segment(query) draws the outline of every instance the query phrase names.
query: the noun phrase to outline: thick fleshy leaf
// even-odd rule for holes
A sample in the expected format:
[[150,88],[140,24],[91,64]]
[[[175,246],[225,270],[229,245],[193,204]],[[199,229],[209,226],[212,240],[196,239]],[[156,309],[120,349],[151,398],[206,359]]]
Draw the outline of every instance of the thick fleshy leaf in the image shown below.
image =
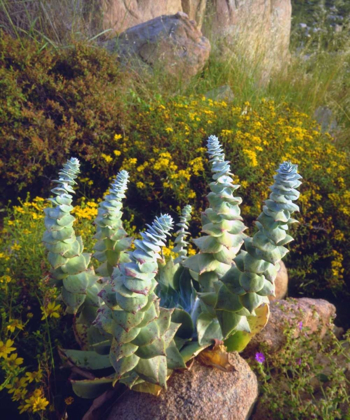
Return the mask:
[[223,339],[220,325],[218,319],[214,316],[208,313],[203,312],[199,316],[197,320],[198,341],[200,345],[212,344],[214,339],[221,340]]
[[150,344],[138,347],[136,354],[136,355],[143,359],[149,359],[158,356],[166,356],[165,349],[165,344],[163,339],[161,338],[157,338]]
[[111,367],[111,364],[108,355],[98,355],[95,351],[91,351],[71,350],[61,349],[60,351],[61,357],[64,357],[68,359],[75,365],[79,367],[87,369],[96,370],[103,369]]
[[179,266],[178,264],[174,264],[174,261],[171,257],[165,264],[159,263],[158,268],[158,272],[156,278],[158,282],[159,283],[163,285],[172,287],[175,291],[176,287],[174,284],[174,276]]
[[113,358],[114,362],[116,362],[123,358],[125,358],[131,356],[136,353],[136,352],[138,348],[137,346],[131,343],[122,344],[117,342],[114,338],[111,344],[110,354],[109,355],[111,361]]
[[111,314],[114,321],[128,332],[128,331],[137,326],[141,323],[144,318],[145,314],[144,312],[140,311],[139,311],[134,314],[132,312],[128,312],[121,310],[113,310]]
[[225,341],[225,345],[230,353],[231,352],[236,351],[240,352],[244,350],[247,345],[255,335],[259,333],[266,325],[268,321],[269,317],[269,304],[265,304],[255,310],[257,316],[251,316],[247,317],[251,332],[241,331],[236,332]]
[[263,287],[260,291],[256,292],[261,296],[275,296],[275,284],[267,280],[265,280],[264,283]]
[[72,293],[86,293],[86,290],[90,283],[89,275],[91,274],[86,271],[84,271],[80,273],[75,275],[68,275],[63,281],[64,288],[69,292]]
[[170,345],[171,342],[174,338],[177,331],[181,325],[177,323],[171,322],[169,328],[165,332],[162,337],[162,338],[164,341],[166,348]]
[[140,329],[139,333],[135,338],[132,343],[139,346],[150,344],[155,340],[160,338],[160,334],[159,327],[157,321],[157,319],[146,326]]
[[116,294],[116,299],[119,306],[123,309],[128,312],[136,312],[140,310],[147,305],[148,301],[147,296],[139,294],[134,293],[130,291],[123,286],[122,287],[118,286]]
[[147,381],[152,383],[157,384],[165,388],[166,388],[167,370],[167,364],[165,356],[159,356],[149,359],[140,359],[138,364],[135,369],[136,373],[142,378]]
[[185,363],[195,357],[202,351],[206,348],[210,346],[210,344],[205,345],[201,345],[197,342],[196,341],[190,343],[186,345],[181,349],[180,353]]
[[112,334],[115,339],[120,343],[128,343],[134,340],[140,332],[142,330],[139,328],[134,328],[127,332],[121,327],[119,325],[115,324],[114,326],[113,324]]
[[186,368],[185,362],[184,361],[178,349],[174,340],[173,339],[167,347],[166,350],[167,365],[168,369],[177,369]]
[[110,361],[114,368],[116,373],[116,377],[119,378],[126,373],[132,371],[138,364],[140,360],[140,358],[134,354],[130,355],[131,356],[121,358],[117,361],[115,357],[114,357],[112,353],[110,353]]
[[240,277],[241,273],[239,269],[238,268],[233,266],[232,268],[227,271],[225,275],[221,278],[222,283],[224,283],[228,290],[232,293],[237,295],[241,295],[246,293],[246,292],[243,288],[240,283]]
[[67,306],[66,311],[71,314],[76,314],[80,306],[84,303],[86,296],[86,294],[82,294],[72,293],[68,292],[67,290],[63,288],[62,291],[62,299]]
[[171,321],[175,323],[181,324],[181,325],[177,332],[177,336],[181,338],[188,339],[192,337],[194,331],[194,327],[192,319],[190,315],[185,311],[181,309],[177,308],[176,307],[171,317]]
[[261,275],[249,272],[245,272],[241,274],[240,278],[240,282],[241,286],[245,289],[246,292],[257,292],[261,290],[264,284],[265,278],[263,275]]
[[138,392],[140,392],[150,394],[156,396],[156,397],[160,395],[160,394],[163,389],[162,387],[156,384],[151,383],[147,382],[142,382],[144,383],[135,384],[137,385],[132,386],[132,390]]
[[224,339],[225,339],[232,334],[232,333],[236,328],[240,321],[241,317],[240,315],[234,314],[236,313],[221,310],[217,310],[217,317],[219,321]]
[[110,388],[113,382],[113,377],[108,377],[104,378],[100,378],[79,380],[70,380],[74,393],[79,397],[89,399],[96,398],[108,389]]
[[198,254],[188,258],[183,262],[183,266],[197,273],[201,274],[206,272],[215,271],[218,265],[218,263],[211,254]]
[[223,246],[219,241],[218,243],[218,238],[213,237],[209,236],[203,236],[203,237],[196,239],[192,240],[198,248],[203,252],[208,253],[215,253],[220,252],[223,247]]
[[241,303],[238,295],[236,294],[231,293],[229,289],[223,284],[218,294],[218,298],[216,306],[216,310],[223,310],[233,312],[235,312],[239,310],[243,307],[242,303]]
[[69,259],[66,264],[62,267],[62,270],[68,274],[76,274],[78,273],[86,270],[90,261],[90,254],[89,254],[84,253],[76,257]]
[[[268,268],[270,264],[271,263],[265,262],[267,261],[257,259],[252,257],[249,253],[245,253],[243,260],[243,267],[239,269],[241,270],[239,271],[245,271],[260,274],[264,273]],[[237,259],[234,261],[237,262]]]
[[64,272],[63,267],[66,264],[67,260],[67,259],[58,254],[57,254],[50,252],[48,254],[48,260],[53,269],[56,269],[60,267],[63,272]]
[[264,302],[263,298],[256,293],[252,292],[253,293],[248,293],[239,297],[244,307],[246,307],[251,313]]

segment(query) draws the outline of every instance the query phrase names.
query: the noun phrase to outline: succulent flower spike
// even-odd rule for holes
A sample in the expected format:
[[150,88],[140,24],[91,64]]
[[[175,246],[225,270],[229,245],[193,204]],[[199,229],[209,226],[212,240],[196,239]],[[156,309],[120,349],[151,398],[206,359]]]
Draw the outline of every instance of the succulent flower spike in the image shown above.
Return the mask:
[[[171,322],[172,309],[159,309],[159,300],[154,292],[156,285],[157,261],[160,257],[161,246],[165,246],[166,237],[173,226],[173,219],[168,215],[163,215],[154,221],[142,235],[142,240],[135,240],[135,250],[129,253],[130,262],[122,263],[113,272],[111,284],[105,286],[100,294],[106,305],[100,312],[94,324],[113,337],[110,353],[110,360],[116,372],[116,378],[131,387],[138,378],[165,387],[167,374],[167,349],[171,343],[179,325]],[[178,354],[182,368],[183,364],[182,358]]]
[[95,221],[97,228],[95,237],[98,241],[93,249],[95,250],[94,257],[103,264],[95,271],[103,277],[108,277],[112,275],[113,269],[118,263],[124,251],[130,247],[133,238],[127,238],[127,234],[123,228],[122,219],[122,200],[125,196],[129,176],[127,171],[121,170],[111,186],[109,193],[99,205],[98,211],[98,215]]
[[297,166],[285,161],[279,168],[274,178],[275,182],[271,189],[270,198],[266,200],[262,212],[257,220],[258,231],[253,238],[245,238],[245,245],[246,251],[242,251],[235,259],[236,266],[232,267],[221,280],[223,284],[220,289],[216,308],[218,317],[225,337],[229,336],[232,332],[231,328],[233,320],[238,323],[242,320],[236,315],[247,309],[251,315],[255,315],[255,310],[268,301],[267,296],[274,295],[274,282],[279,266],[279,261],[285,256],[288,251],[284,246],[294,239],[286,233],[290,224],[297,221],[291,218],[293,211],[298,211],[299,207],[292,202],[299,197],[299,192],[295,189],[301,185],[300,176],[297,172]]
[[75,219],[70,213],[73,208],[72,204],[73,185],[76,184],[75,180],[79,172],[79,161],[75,158],[70,158],[59,173],[59,179],[54,181],[58,185],[51,191],[56,197],[49,199],[55,207],[47,208],[44,210],[46,231],[43,236],[43,241],[49,252],[48,259],[52,267],[51,276],[57,286],[63,286],[61,291],[63,300],[67,306],[67,313],[76,314],[79,308],[83,305],[84,301],[89,305],[97,308],[99,304],[98,292],[96,282],[98,278],[95,274],[92,268],[88,268],[91,256],[87,253],[83,253],[83,243],[81,237],[76,237],[73,227],[73,223]]
[[240,197],[234,197],[233,193],[239,186],[233,184],[233,180],[231,177],[229,162],[224,160],[225,158],[222,148],[216,136],[210,136],[208,140],[208,152],[210,160],[212,164],[213,182],[210,183],[211,192],[207,195],[210,206],[202,215],[202,232],[207,235],[193,241],[200,250],[199,254],[189,258],[182,264],[198,275],[198,279],[200,286],[202,292],[216,295],[216,290],[219,278],[231,267],[234,258],[240,249],[246,235],[242,233],[246,228],[240,215],[240,210],[239,206],[242,200]]
[[187,253],[186,248],[188,244],[184,239],[189,235],[188,228],[188,223],[191,217],[192,208],[190,205],[186,205],[182,210],[180,221],[177,225],[180,228],[177,234],[175,241],[176,246],[173,248],[173,252],[179,254],[177,258],[175,259],[174,264],[181,263],[186,259]]

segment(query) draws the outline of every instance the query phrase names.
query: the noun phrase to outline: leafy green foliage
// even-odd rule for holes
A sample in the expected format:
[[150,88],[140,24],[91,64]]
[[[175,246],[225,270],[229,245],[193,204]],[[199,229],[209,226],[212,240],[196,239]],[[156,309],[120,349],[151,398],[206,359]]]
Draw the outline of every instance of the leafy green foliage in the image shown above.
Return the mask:
[[18,41],[1,32],[0,39],[0,120],[1,152],[0,175],[4,181],[1,185],[0,192],[9,198],[16,198],[18,192],[30,186],[32,194],[40,194],[49,185],[48,181],[64,163],[69,155],[77,156],[84,163],[91,162],[105,178],[111,175],[101,154],[106,150],[104,145],[113,135],[123,117],[123,104],[119,101],[122,79],[118,67],[107,53],[99,49],[91,49],[86,45],[78,44],[73,47],[60,52],[49,48],[42,49],[40,44],[26,40]]

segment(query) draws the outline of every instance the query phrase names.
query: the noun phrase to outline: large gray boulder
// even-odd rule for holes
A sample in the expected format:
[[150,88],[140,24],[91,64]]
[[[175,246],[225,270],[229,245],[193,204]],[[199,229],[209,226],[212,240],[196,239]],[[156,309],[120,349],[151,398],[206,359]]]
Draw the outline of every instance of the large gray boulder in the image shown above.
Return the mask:
[[256,65],[258,61],[267,74],[275,67],[279,67],[288,60],[291,25],[291,0],[99,0],[100,7],[103,23],[101,29],[110,29],[119,34],[129,28],[160,16],[176,14],[178,12],[184,12],[188,15],[190,20],[194,20],[205,36],[209,38],[218,49],[218,56],[225,60],[229,59],[233,52],[246,59],[253,59]]
[[158,397],[147,394],[130,391],[119,400],[112,410],[107,420],[220,420],[244,420],[248,419],[258,395],[258,388],[257,379],[247,363],[238,355],[234,353],[229,355],[229,359],[232,369],[225,371],[202,365],[196,360],[190,370],[176,371],[168,381],[168,389],[162,392]]
[[170,16],[161,16],[128,29],[119,36],[107,42],[104,46],[111,52],[117,52],[121,61],[125,64],[130,63],[137,67],[142,67],[150,69],[158,68],[163,72],[177,79],[187,81],[201,71],[209,57],[210,51],[210,42],[205,38],[197,27],[194,21],[190,21],[188,17],[185,13],[180,12]]

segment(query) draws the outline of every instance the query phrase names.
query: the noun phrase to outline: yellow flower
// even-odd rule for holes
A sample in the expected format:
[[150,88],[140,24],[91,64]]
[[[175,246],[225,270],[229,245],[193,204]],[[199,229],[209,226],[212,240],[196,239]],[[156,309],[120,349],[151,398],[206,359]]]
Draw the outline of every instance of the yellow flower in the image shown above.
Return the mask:
[[103,153],[102,152],[101,157],[108,163],[110,163],[113,159],[112,157]]
[[74,402],[74,398],[70,396],[71,397],[68,397],[64,400],[66,404],[66,405],[70,405]]
[[32,381],[39,382],[40,382],[42,378],[42,371],[39,367],[38,371],[30,372],[26,372],[25,377],[26,375],[26,380],[30,383],[34,382]]
[[16,350],[16,348],[11,346],[14,344],[14,341],[10,339],[8,339],[5,344],[3,341],[0,341],[0,357],[2,357],[6,359],[11,352]]
[[21,246],[19,244],[15,243],[11,248],[11,250],[16,251],[20,250],[21,248]]
[[122,135],[121,134],[117,134],[114,136],[114,140],[117,141],[121,139],[122,137]]
[[27,380],[24,376],[20,378],[16,378],[15,383],[6,385],[9,394],[13,394],[12,396],[12,400],[15,401],[23,400],[25,397],[27,393],[27,389],[26,388],[27,384]]
[[31,396],[27,399],[25,401],[26,404],[22,407],[22,412],[25,411],[30,411],[34,413],[40,411],[45,410],[46,407],[49,403],[46,398],[42,396],[42,391],[40,390],[35,390]]
[[196,196],[195,192],[191,190],[188,194],[188,198],[195,198]]
[[61,308],[59,304],[57,304],[56,306],[54,302],[50,302],[45,309],[42,305],[41,308],[43,315],[41,319],[42,320],[44,320],[49,317],[58,318],[59,318],[60,314],[59,311],[60,313]]
[[113,152],[115,156],[120,156],[121,154],[122,153],[118,150],[114,150]]
[[173,130],[171,127],[170,127],[168,127],[164,130],[169,133],[174,131]]
[[23,358],[20,357],[19,358],[17,353],[13,353],[6,359],[6,363],[7,362],[9,366],[16,367],[21,365],[22,363],[23,365]]
[[142,182],[137,182],[136,184],[137,188],[141,189],[145,188],[145,184]]
[[10,319],[9,321],[10,323],[11,324],[7,325],[7,329],[12,333],[14,332],[16,328],[20,330],[23,330],[23,325],[21,321],[17,319],[13,320]]
[[6,283],[4,284],[10,283],[12,279],[11,278],[11,277],[7,275],[3,275],[5,276],[0,277],[0,283]]

